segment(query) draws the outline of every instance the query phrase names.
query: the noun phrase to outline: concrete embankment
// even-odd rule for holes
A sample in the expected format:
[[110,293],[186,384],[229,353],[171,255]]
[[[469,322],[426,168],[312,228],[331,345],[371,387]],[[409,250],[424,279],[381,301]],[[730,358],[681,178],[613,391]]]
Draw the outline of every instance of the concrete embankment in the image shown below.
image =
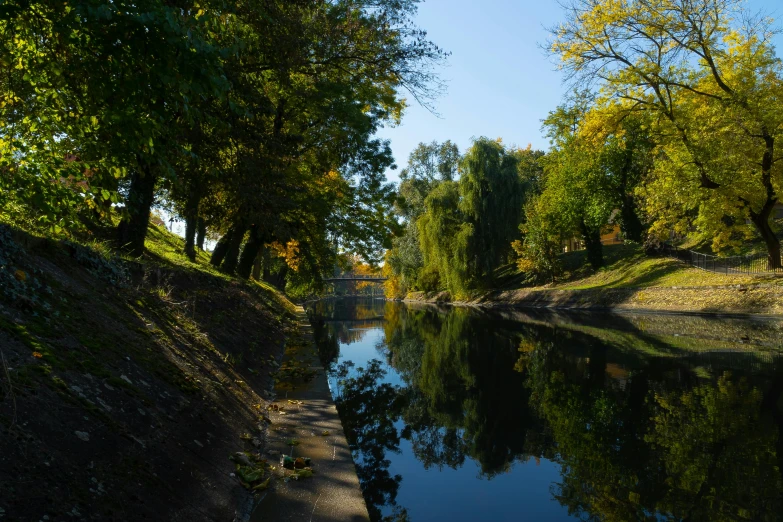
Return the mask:
[[350,521],[368,521],[369,517],[348,443],[334,402],[329,389],[325,370],[321,365],[306,316],[300,308],[297,317],[301,334],[298,340],[287,347],[275,392],[280,411],[270,413],[271,421],[266,446],[270,461],[288,455],[294,458],[307,458],[314,474],[305,478],[281,480],[260,501],[251,518],[251,522],[274,521]]
[[425,302],[488,307],[505,307],[616,311],[648,311],[711,314],[744,314],[783,315],[783,286],[772,284],[756,284],[750,285],[701,286],[695,287],[602,288],[580,289],[524,289],[491,291],[466,301],[451,301],[447,293],[429,294],[411,293],[405,301]]

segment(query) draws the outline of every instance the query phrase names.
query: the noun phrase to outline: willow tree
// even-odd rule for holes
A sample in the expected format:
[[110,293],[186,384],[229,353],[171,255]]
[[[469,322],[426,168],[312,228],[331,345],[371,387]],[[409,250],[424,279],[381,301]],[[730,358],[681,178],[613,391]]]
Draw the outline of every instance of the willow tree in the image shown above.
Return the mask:
[[439,183],[425,200],[425,212],[417,219],[417,227],[419,235],[419,243],[423,258],[423,266],[419,273],[419,286],[424,290],[430,291],[445,287],[455,294],[460,294],[467,289],[468,269],[465,257],[467,242],[472,233],[472,227],[465,222],[459,208],[460,193],[458,183],[451,181]]
[[467,260],[469,277],[477,284],[482,285],[491,283],[493,271],[506,261],[511,249],[511,243],[516,235],[521,220],[523,195],[522,183],[517,170],[517,158],[507,152],[500,142],[484,138],[478,138],[466,153],[461,161],[460,194],[460,209],[466,222],[470,224],[473,230],[464,255]]
[[460,162],[460,180],[456,182],[442,181],[425,200],[425,212],[417,221],[424,264],[421,274],[432,286],[438,283],[457,296],[463,295],[469,290],[488,285],[492,282],[493,271],[505,262],[511,250],[511,244],[522,217],[523,183],[518,172],[517,157],[508,151],[497,141],[481,138],[476,140]]
[[657,218],[652,229],[662,231],[672,226],[672,207],[678,207],[680,218],[697,212],[700,217],[694,224],[705,234],[715,238],[714,248],[723,248],[727,229],[739,227],[748,219],[766,244],[770,268],[781,267],[780,244],[769,221],[781,187],[781,158],[775,155],[775,144],[783,132],[783,113],[780,94],[783,83],[783,70],[771,44],[772,31],[769,20],[748,15],[741,0],[641,0],[635,1],[571,0],[566,8],[566,21],[553,30],[552,50],[573,79],[599,83],[604,97],[617,101],[628,111],[647,111],[652,115],[661,136],[666,138],[662,150],[667,161],[656,172],[656,191],[648,194],[647,209]]
[[396,202],[394,207],[395,213],[403,222],[404,227],[392,241],[393,247],[387,253],[386,259],[388,266],[387,272],[391,280],[390,284],[397,288],[395,295],[405,295],[409,289],[416,287],[419,274],[424,265],[422,253],[419,244],[419,233],[416,220],[425,212],[425,200],[439,183],[452,181],[456,177],[460,156],[457,146],[451,140],[444,142],[420,143],[410,154],[407,165],[401,172]]

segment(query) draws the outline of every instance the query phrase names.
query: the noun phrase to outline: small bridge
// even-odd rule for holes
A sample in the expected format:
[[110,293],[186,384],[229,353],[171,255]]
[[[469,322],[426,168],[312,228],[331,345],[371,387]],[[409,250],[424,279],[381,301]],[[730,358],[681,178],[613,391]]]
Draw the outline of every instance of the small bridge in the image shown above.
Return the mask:
[[324,282],[354,281],[373,282],[383,282],[387,280],[387,277],[372,275],[364,275],[345,274],[341,275],[323,279]]

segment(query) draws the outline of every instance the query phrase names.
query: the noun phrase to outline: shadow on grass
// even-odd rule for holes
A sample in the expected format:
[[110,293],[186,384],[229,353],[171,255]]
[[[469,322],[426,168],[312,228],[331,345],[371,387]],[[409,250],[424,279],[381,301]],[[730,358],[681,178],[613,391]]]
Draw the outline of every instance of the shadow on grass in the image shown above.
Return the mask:
[[618,278],[601,284],[591,284],[590,288],[600,289],[603,288],[628,288],[653,286],[663,278],[685,268],[686,266],[675,261],[665,264],[647,264],[649,265],[641,268],[641,261],[633,264],[633,260],[629,260],[629,266],[617,267],[615,266],[607,267],[607,270],[614,271],[622,271],[622,275]]
[[[645,255],[639,245],[610,245],[604,247],[604,267],[595,271],[587,262],[586,251],[564,253],[561,257],[563,273],[558,279],[554,288],[569,290],[581,289],[628,288],[653,286],[658,281],[685,268],[684,264],[675,260],[660,258],[652,258]],[[495,274],[496,288],[507,290],[538,286],[529,274],[520,272],[514,264],[509,264],[498,269]]]

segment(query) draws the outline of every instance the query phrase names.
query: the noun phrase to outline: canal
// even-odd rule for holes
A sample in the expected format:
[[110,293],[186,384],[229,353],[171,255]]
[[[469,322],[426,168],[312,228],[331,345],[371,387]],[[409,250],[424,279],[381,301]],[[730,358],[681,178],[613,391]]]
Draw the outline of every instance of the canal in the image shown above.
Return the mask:
[[374,520],[404,521],[683,520],[783,520],[783,359],[780,355],[783,326],[779,321],[656,315],[573,314],[513,311],[496,312],[362,299],[319,300],[309,310],[320,352],[351,448],[368,508]]

